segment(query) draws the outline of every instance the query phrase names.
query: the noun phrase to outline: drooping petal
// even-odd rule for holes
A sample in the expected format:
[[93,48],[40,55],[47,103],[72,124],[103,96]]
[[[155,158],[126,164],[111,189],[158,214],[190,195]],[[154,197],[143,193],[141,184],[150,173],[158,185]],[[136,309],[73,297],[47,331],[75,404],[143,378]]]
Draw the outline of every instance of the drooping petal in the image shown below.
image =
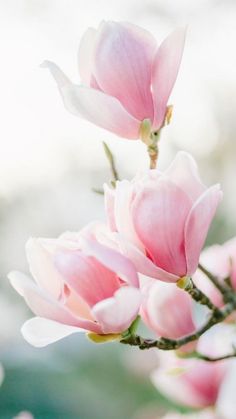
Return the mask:
[[135,139],[139,138],[139,134],[140,122],[128,113],[119,101],[119,100],[96,89],[76,85],[69,82],[64,84],[63,72],[53,63],[47,61],[47,65],[56,81],[66,108],[73,114],[84,118],[98,126],[114,133],[119,136],[130,139]]
[[101,244],[94,240],[84,240],[83,247],[83,251],[89,255],[95,258],[102,264],[107,268],[114,272],[121,278],[131,285],[137,287],[139,286],[139,281],[138,277],[137,272],[133,264],[127,257],[108,247]]
[[175,158],[169,167],[164,173],[168,178],[170,180],[185,191],[188,195],[192,201],[197,200],[202,193],[206,190],[206,188],[201,181],[198,173],[198,169],[195,161],[192,156],[188,152],[181,151],[177,153]]
[[135,229],[140,239],[145,246],[148,254],[157,266],[170,273],[183,277],[186,273],[186,264],[184,244],[184,228],[186,218],[191,208],[191,202],[187,194],[181,189],[163,177],[157,183],[155,188],[144,188],[135,198],[132,210]]
[[215,213],[218,205],[222,197],[222,193],[219,185],[214,185],[206,190],[195,203],[192,208],[190,212],[186,221],[185,230],[185,248],[187,267],[187,274],[192,275],[196,270],[198,265],[200,253],[204,244],[209,228]]
[[73,290],[91,306],[104,299],[111,297],[120,286],[120,283],[116,275],[110,270],[105,267],[94,258],[87,256],[83,253],[78,251],[76,252],[64,252],[60,251],[55,256],[55,265],[63,277],[66,284]]
[[80,76],[83,84],[84,84],[90,87],[93,73],[94,48],[97,31],[94,28],[88,28],[88,29],[84,34],[81,40],[78,53],[78,64]]
[[26,321],[22,327],[21,331],[24,338],[27,342],[36,347],[44,347],[61,339],[75,333],[82,332],[86,331],[77,327],[69,326],[68,325],[59,323],[55,321],[40,317],[35,317]]
[[156,130],[160,128],[163,122],[165,116],[167,103],[170,95],[175,83],[182,58],[185,40],[185,29],[177,29],[165,39],[158,49],[154,60],[152,78],[152,90],[154,109],[154,119],[153,126]]
[[102,301],[94,306],[92,310],[94,316],[101,326],[104,334],[111,333],[117,333],[125,331],[131,324],[138,314],[141,301],[141,295],[140,291],[136,288],[128,286],[124,286],[117,291],[112,298]]
[[33,277],[41,288],[44,289],[51,294],[54,298],[58,299],[61,295],[63,287],[63,280],[61,276],[55,268],[53,264],[53,259],[51,255],[41,243],[40,239],[34,239],[32,238],[27,241],[26,246],[26,252],[27,258],[29,265],[30,271]]
[[79,317],[72,314],[67,307],[55,300],[42,290],[37,287],[31,280],[24,275],[19,272],[12,272],[9,274],[9,278],[12,285],[24,298],[26,302],[29,307],[37,316],[42,317],[62,323],[83,328],[87,330],[94,331],[95,333],[99,333],[99,327],[92,321],[85,319]]
[[151,80],[152,64],[155,52],[157,47],[155,39],[146,31],[134,25],[123,23],[107,22],[102,23],[98,31],[95,52],[94,70],[96,79],[104,92],[119,99],[128,112],[140,121],[146,118],[153,119],[153,107],[151,91]]

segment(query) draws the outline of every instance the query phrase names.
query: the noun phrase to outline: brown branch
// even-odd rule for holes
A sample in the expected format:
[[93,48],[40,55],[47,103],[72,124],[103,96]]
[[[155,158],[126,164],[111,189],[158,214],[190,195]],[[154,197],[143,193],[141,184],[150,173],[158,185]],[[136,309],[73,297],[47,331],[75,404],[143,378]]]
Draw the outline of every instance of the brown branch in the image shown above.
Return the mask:
[[199,263],[198,267],[210,280],[220,292],[224,295],[226,291],[226,289],[219,281],[217,277],[210,272],[200,263]]
[[197,351],[195,351],[190,353],[178,355],[180,358],[189,359],[193,358],[209,362],[215,362],[224,360],[234,358],[236,357],[236,351],[235,348],[231,354],[228,354],[217,357],[213,357],[206,355],[203,354]]
[[138,346],[141,350],[153,348],[157,348],[163,350],[176,350],[190,342],[196,341],[196,340],[212,327],[226,319],[236,308],[236,300],[227,304],[221,309],[214,310],[211,316],[207,322],[197,331],[191,334],[176,340],[172,339],[168,339],[163,337],[157,340],[149,339],[145,339],[138,335],[133,335],[125,336],[121,339],[120,343],[127,344],[133,346]]

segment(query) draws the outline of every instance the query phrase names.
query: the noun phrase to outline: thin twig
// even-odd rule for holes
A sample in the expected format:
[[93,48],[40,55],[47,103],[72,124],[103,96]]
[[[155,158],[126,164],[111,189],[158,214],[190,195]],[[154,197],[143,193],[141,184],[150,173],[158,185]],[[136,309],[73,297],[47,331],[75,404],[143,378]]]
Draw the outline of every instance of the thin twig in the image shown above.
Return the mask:
[[198,267],[210,280],[220,292],[224,295],[226,291],[225,287],[220,283],[217,277],[210,272],[200,263],[199,263]]
[[155,169],[156,167],[159,154],[159,146],[158,144],[160,140],[161,130],[160,128],[159,131],[157,131],[151,134],[151,142],[148,146],[147,149],[149,156],[150,161],[150,165],[149,168],[151,169]]
[[215,312],[216,312],[220,309],[219,308],[215,306],[212,302],[207,296],[208,295],[204,294],[200,289],[199,290],[193,282],[191,278],[189,281],[189,285],[183,289],[195,300],[195,301],[202,305],[206,306],[211,310]]
[[115,181],[119,180],[119,176],[116,167],[114,157],[110,149],[106,143],[104,142],[103,141],[103,145],[105,153],[105,154],[109,162],[111,171],[112,172],[113,180],[114,181]]
[[208,330],[215,325],[221,322],[227,318],[236,308],[236,301],[227,304],[221,309],[212,312],[212,314],[208,321],[197,331],[191,334],[176,340],[162,337],[158,340],[146,339],[138,335],[132,335],[121,339],[120,343],[127,344],[133,346],[137,346],[144,351],[144,349],[157,348],[163,350],[176,350],[190,342],[196,341],[199,338]]
[[181,358],[187,359],[196,358],[196,359],[205,361],[210,362],[215,362],[224,360],[234,358],[236,357],[236,351],[234,350],[235,351],[230,354],[228,354],[217,357],[213,357],[206,355],[203,354],[197,351],[196,351],[189,353],[183,354],[179,354],[177,355]]

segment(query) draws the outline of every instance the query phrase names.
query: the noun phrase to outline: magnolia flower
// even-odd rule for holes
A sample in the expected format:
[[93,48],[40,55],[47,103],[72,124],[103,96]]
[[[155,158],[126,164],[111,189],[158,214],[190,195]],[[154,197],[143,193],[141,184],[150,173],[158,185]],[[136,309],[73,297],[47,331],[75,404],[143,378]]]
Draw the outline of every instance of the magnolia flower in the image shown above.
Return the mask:
[[175,285],[153,280],[151,284],[149,284],[142,289],[145,296],[142,303],[141,310],[142,318],[148,327],[154,331],[159,336],[176,339],[192,333],[196,330],[196,327],[193,320],[193,301],[189,295],[184,291],[180,289]]
[[218,184],[208,188],[202,184],[198,174],[196,163],[190,155],[184,152],[179,152],[168,169],[162,173],[157,170],[151,170],[144,174],[136,176],[132,181],[125,181],[117,182],[115,190],[105,186],[105,201],[109,227],[112,232],[110,236],[117,244],[122,252],[132,260],[139,272],[145,275],[168,282],[176,282],[179,278],[192,275],[197,269],[200,254],[210,225],[222,195]]
[[[214,275],[217,276],[218,279],[223,285],[224,279],[229,278],[234,289],[236,290],[236,239],[235,237],[221,245],[214,245],[207,248],[201,253],[200,260],[201,264]],[[223,299],[221,294],[203,272],[199,268],[194,275],[194,281],[199,288],[213,301],[215,305],[220,307],[224,304]]]
[[81,84],[73,84],[55,63],[47,61],[42,64],[49,68],[57,83],[65,105],[68,110],[74,114],[80,116],[97,125],[122,137],[133,139],[140,138],[140,130],[142,121],[147,120],[152,131],[157,131],[162,125],[165,117],[168,100],[176,80],[182,56],[186,31],[180,28],[167,37],[159,47],[152,35],[143,29],[128,23],[102,22],[98,29],[89,28],[85,33],[81,41],[78,57],[78,62]]
[[31,273],[36,283],[20,272],[12,272],[9,276],[11,283],[18,293],[23,296],[29,307],[38,316],[29,320],[23,325],[22,332],[25,339],[34,346],[44,346],[71,334],[82,331],[89,331],[99,334],[121,333],[127,329],[138,314],[140,303],[140,297],[138,277],[133,264],[124,256],[98,242],[91,228],[87,228],[79,233],[66,233],[57,239],[30,239],[26,246],[27,256]]
[[197,408],[202,408],[214,406],[217,401],[221,386],[225,378],[227,370],[230,364],[230,361],[223,361],[211,362],[201,361],[197,359],[189,359],[177,358],[174,353],[160,353],[161,364],[159,368],[152,373],[152,380],[157,389],[167,397],[181,405]]

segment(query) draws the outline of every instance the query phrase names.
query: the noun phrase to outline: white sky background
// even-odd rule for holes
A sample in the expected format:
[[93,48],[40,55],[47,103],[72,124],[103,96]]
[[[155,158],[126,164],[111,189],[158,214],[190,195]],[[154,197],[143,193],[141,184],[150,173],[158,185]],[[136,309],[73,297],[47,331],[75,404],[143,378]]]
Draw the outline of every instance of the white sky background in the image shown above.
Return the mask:
[[[235,74],[236,54],[235,42],[236,36],[236,9],[234,1],[200,0],[96,0],[1,0],[0,5],[0,42],[1,46],[0,111],[1,118],[0,129],[1,152],[0,157],[0,193],[6,196],[28,185],[37,185],[59,176],[67,170],[72,158],[78,162],[78,167],[94,167],[99,168],[105,166],[100,140],[107,140],[127,172],[131,174],[140,166],[146,167],[148,161],[143,158],[143,145],[138,142],[128,142],[71,115],[64,108],[55,85],[47,70],[39,68],[39,64],[47,58],[59,64],[74,81],[78,80],[77,67],[77,51],[80,38],[88,26],[97,26],[101,20],[127,20],[143,26],[154,34],[159,41],[177,26],[188,25],[188,35],[184,58],[178,80],[171,101],[175,106],[174,118],[170,127],[165,130],[163,137],[167,144],[162,147],[161,166],[170,158],[168,152],[168,142],[175,142],[177,148],[185,148],[194,153],[197,158],[210,153],[220,139],[219,120],[216,114],[216,107],[221,110],[219,115],[228,118],[235,107],[236,78]],[[229,95],[222,103],[222,92]]]

